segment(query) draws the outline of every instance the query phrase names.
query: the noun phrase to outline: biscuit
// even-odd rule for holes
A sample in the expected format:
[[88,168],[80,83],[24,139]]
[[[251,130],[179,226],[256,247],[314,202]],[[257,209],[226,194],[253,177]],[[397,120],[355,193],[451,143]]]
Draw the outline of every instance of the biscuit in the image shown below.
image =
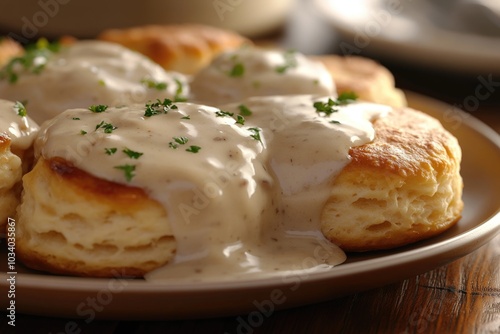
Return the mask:
[[387,249],[405,245],[439,234],[455,224],[460,218],[463,207],[462,194],[463,183],[460,172],[461,151],[457,139],[444,129],[437,120],[419,111],[406,108],[396,110],[386,117],[378,119],[374,124],[376,132],[375,140],[368,144],[352,148],[350,154],[352,160],[333,181],[331,195],[323,211],[322,218],[322,231],[328,239],[347,251],[363,251]]
[[239,101],[254,96],[306,95],[330,96],[335,94],[335,85],[327,68],[320,62],[313,60],[298,52],[256,47],[244,47],[233,51],[225,51],[214,58],[212,62],[193,76],[191,82],[191,91],[193,100],[212,105],[217,105]]
[[179,25],[153,25],[122,29],[111,29],[102,32],[97,38],[103,40],[120,44],[130,49],[140,52],[162,66],[165,70],[180,72],[186,74],[193,74],[209,64],[213,58],[223,51],[235,49],[251,42],[246,38],[234,32],[205,25],[191,24],[183,24]]
[[14,218],[17,205],[19,204],[21,191],[22,191],[21,178],[24,173],[28,172],[31,167],[33,159],[33,152],[32,145],[38,130],[38,125],[33,122],[26,114],[26,110],[24,106],[18,102],[16,103],[4,100],[0,100],[0,232],[9,218]]
[[339,94],[345,92],[355,92],[361,100],[390,105],[394,107],[403,107],[407,105],[406,98],[403,91],[395,87],[395,83],[393,75],[387,68],[368,58],[357,56],[322,55],[318,56],[309,56],[311,59],[319,61],[324,64],[331,74]]
[[25,191],[22,199],[23,203],[18,213],[18,221],[16,234],[18,257],[29,267],[61,274],[98,277],[112,277],[117,275],[132,276],[141,276],[145,273],[164,264],[173,258],[175,251],[175,243],[168,226],[165,222],[167,213],[159,203],[151,199],[140,189],[121,185],[96,178],[78,169],[61,159],[46,160],[41,158],[32,171],[23,178]]
[[[180,73],[168,72],[146,57],[117,44],[103,41],[88,40],[69,43],[56,47],[47,43],[37,43],[31,51],[27,51],[26,57],[29,61],[23,66],[18,66],[13,69],[9,79],[0,77],[0,98],[30,102],[30,116],[40,124],[67,109],[95,105],[105,105],[115,106],[145,102],[159,98],[183,98],[189,94],[189,88],[186,77]],[[37,55],[37,64],[32,62],[33,55]]]
[[2,233],[8,218],[13,218],[18,204],[21,191],[20,183],[22,175],[22,166],[21,159],[10,151],[11,140],[8,136],[0,132],[0,234]]

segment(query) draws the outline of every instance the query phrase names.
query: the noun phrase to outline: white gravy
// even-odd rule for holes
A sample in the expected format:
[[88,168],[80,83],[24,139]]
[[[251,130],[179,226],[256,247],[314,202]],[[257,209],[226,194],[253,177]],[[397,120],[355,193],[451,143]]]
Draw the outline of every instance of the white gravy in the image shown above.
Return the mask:
[[40,62],[45,64],[39,74],[16,66],[16,70],[20,72],[17,82],[11,83],[5,79],[0,81],[0,98],[15,101],[27,101],[31,117],[40,124],[69,108],[86,107],[93,104],[106,104],[112,106],[146,102],[150,100],[167,97],[172,98],[180,93],[184,97],[190,95],[186,77],[179,73],[167,72],[143,55],[116,44],[100,41],[79,41],[74,44],[62,47],[60,51],[46,58],[41,58]]
[[[240,103],[223,106],[222,111],[234,114],[217,117],[219,109],[190,103],[176,103],[177,109],[171,109],[166,113],[144,118],[145,105],[136,105],[120,108],[110,108],[100,114],[84,109],[68,110],[44,125],[36,144],[36,153],[46,158],[62,157],[97,177],[142,188],[166,208],[174,236],[177,242],[177,253],[174,261],[146,276],[147,281],[217,281],[275,276],[296,271],[307,272],[327,269],[345,261],[345,254],[336,246],[325,240],[320,231],[320,212],[329,195],[331,181],[349,161],[349,148],[372,141],[374,132],[370,121],[389,112],[389,107],[365,103],[358,103],[337,107],[338,111],[329,116],[317,113],[312,103],[317,100],[310,95],[251,98],[242,102],[253,114],[245,117],[244,125],[236,124],[235,119],[240,110]],[[115,166],[135,165],[132,179],[127,181],[125,172]],[[126,148],[143,154],[137,159],[132,159],[121,151]],[[105,133],[103,127],[95,128],[102,120],[116,128],[110,133]],[[189,140],[172,149],[168,143],[182,136]],[[117,153],[110,155],[105,153],[106,148],[117,148]],[[185,151],[191,146],[200,147],[197,153]]]
[[11,149],[14,153],[24,151],[30,148],[35,138],[39,128],[37,124],[27,116],[20,116],[17,109],[15,107],[15,103],[7,100],[0,100],[0,132],[5,134],[11,139]]
[[252,96],[265,96],[311,94],[322,96],[332,96],[336,91],[331,75],[322,63],[311,60],[302,54],[296,52],[271,50],[248,47],[243,47],[238,50],[222,53],[209,65],[193,76],[191,87],[193,101],[213,105],[230,102],[236,102]]

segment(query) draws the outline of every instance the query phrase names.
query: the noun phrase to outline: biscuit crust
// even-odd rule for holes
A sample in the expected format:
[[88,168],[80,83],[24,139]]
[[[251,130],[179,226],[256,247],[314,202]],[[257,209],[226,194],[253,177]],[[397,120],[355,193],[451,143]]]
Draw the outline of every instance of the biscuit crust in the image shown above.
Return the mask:
[[234,32],[209,26],[193,24],[182,24],[178,25],[152,25],[122,29],[110,29],[102,32],[97,38],[103,40],[120,44],[128,48],[144,54],[167,70],[180,72],[186,74],[193,74],[209,64],[215,56],[224,51],[238,48],[245,44],[252,44],[248,39]]
[[11,140],[8,136],[0,132],[0,234],[4,234],[4,229],[9,218],[14,218],[17,205],[19,204],[21,191],[22,163],[20,158],[11,152],[10,148]]
[[461,151],[457,140],[441,126],[440,122],[423,113],[409,108],[397,109],[386,117],[378,119],[374,124],[376,139],[368,144],[352,148],[350,152],[352,160],[333,181],[331,195],[323,211],[322,218],[322,231],[326,237],[346,251],[363,251],[387,249],[401,246],[439,234],[454,225],[460,218],[463,207],[462,196],[463,183],[460,174]]
[[61,274],[98,277],[112,277],[119,275],[138,277],[170,261],[175,253],[175,241],[169,226],[167,211],[157,202],[149,198],[143,190],[99,179],[76,168],[61,158],[55,158],[48,160],[41,158],[31,172],[25,175],[23,202],[18,211],[18,230],[16,234],[18,257],[30,268]]
[[331,74],[339,94],[345,92],[355,92],[359,97],[362,100],[389,105],[395,107],[403,107],[407,106],[407,102],[404,93],[399,89],[395,87],[395,81],[393,75],[387,68],[376,62],[368,58],[357,56],[322,55],[320,56],[309,56],[313,59],[322,62]]

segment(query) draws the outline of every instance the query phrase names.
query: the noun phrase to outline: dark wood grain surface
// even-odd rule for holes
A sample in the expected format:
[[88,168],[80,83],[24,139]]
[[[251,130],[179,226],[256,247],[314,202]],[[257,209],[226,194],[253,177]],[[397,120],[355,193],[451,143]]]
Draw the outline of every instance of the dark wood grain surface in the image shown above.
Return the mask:
[[[394,284],[321,303],[272,313],[256,326],[243,325],[246,315],[224,318],[170,321],[95,321],[88,323],[78,319],[62,319],[16,314],[16,329],[7,324],[6,312],[1,312],[0,333],[183,333],[384,333],[500,333],[500,235],[474,252],[447,265]],[[432,97],[462,108],[500,133],[500,87],[496,88],[488,98],[480,101],[479,105],[467,108],[464,103],[467,97],[474,93],[481,76],[488,78],[489,73],[468,74],[444,72],[436,69],[422,68],[370,54],[366,51],[361,54],[378,60],[393,72],[399,87]],[[315,12],[303,7],[293,13],[289,24],[275,37],[284,45],[306,53],[338,53],[336,47],[340,38]],[[500,78],[491,75],[490,80],[500,84]]]

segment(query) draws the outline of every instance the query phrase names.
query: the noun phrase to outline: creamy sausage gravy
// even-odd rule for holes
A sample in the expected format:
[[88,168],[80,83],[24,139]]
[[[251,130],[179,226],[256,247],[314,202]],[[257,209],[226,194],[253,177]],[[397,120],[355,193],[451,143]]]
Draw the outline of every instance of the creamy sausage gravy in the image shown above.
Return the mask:
[[[315,271],[330,268],[345,261],[345,254],[321,235],[319,224],[321,210],[329,195],[331,181],[349,161],[349,148],[372,141],[375,133],[370,122],[390,111],[389,107],[366,103],[355,103],[336,107],[332,114],[317,111],[314,102],[328,103],[329,98],[317,98],[311,95],[252,97],[251,98],[219,108],[189,103],[169,103],[162,101],[146,106],[142,104],[93,112],[87,109],[71,109],[57,116],[43,126],[36,144],[37,155],[47,158],[61,157],[97,177],[142,188],[165,207],[170,217],[165,223],[170,225],[177,243],[177,252],[174,262],[147,275],[146,279],[152,281],[178,280],[201,281],[219,281],[271,276],[296,271]],[[123,151],[135,152],[135,158]]]
[[31,117],[40,124],[69,108],[86,107],[92,104],[106,104],[113,106],[146,102],[153,99],[166,97],[173,98],[180,96],[185,97],[190,94],[186,76],[179,73],[166,72],[161,67],[144,56],[119,45],[101,41],[79,41],[74,44],[62,47],[60,51],[46,57],[40,56],[35,58],[33,68],[26,69],[17,63],[14,69],[19,74],[16,82],[11,82],[5,78],[0,81],[0,98],[15,101],[27,101]]
[[22,111],[19,110],[19,107],[23,108],[24,106],[20,106],[13,102],[4,100],[0,100],[0,133],[4,133],[11,139],[11,148],[13,152],[17,152],[24,151],[30,148],[34,140],[39,128],[37,124],[27,116],[22,116]]
[[191,84],[192,96],[194,100],[213,105],[229,102],[236,102],[248,97],[257,96],[264,96],[310,94],[325,96],[335,94],[335,87],[331,75],[322,63],[310,60],[302,54],[296,52],[272,50],[247,47],[243,47],[234,51],[222,53],[208,66],[203,69],[193,77]]

